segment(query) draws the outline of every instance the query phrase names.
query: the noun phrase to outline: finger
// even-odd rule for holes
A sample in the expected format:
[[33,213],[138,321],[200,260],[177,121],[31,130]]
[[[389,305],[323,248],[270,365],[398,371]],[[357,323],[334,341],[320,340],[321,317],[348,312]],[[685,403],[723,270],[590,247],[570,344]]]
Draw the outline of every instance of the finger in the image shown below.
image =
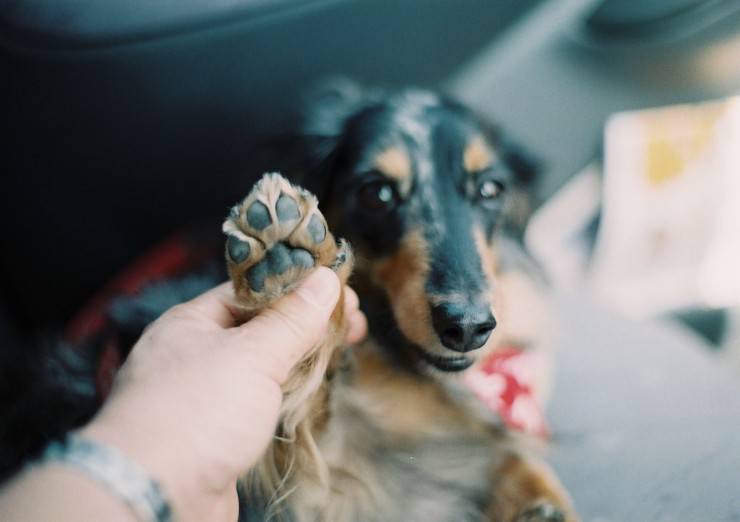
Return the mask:
[[239,314],[233,291],[232,283],[226,282],[217,286],[195,298],[180,305],[181,312],[191,313],[195,313],[205,317],[213,321],[222,327],[227,328],[235,325]]
[[348,329],[345,340],[349,344],[354,344],[360,342],[367,334],[367,320],[364,314],[361,311],[357,310],[355,312],[347,316]]
[[355,291],[349,286],[344,286],[344,298],[345,314],[349,315],[359,308],[359,299]]
[[319,267],[293,292],[285,296],[246,324],[234,330],[233,338],[236,349],[244,350],[250,363],[257,364],[266,371],[279,383],[283,383],[293,366],[314,346],[318,343],[325,331],[331,314],[339,297],[340,285],[335,273],[324,267]]

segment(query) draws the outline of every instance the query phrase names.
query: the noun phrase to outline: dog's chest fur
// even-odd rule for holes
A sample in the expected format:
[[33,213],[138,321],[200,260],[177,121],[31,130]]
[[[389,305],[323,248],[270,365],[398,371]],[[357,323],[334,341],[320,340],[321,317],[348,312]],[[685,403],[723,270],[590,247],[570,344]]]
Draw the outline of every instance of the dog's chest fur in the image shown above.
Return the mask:
[[491,470],[495,463],[495,432],[474,420],[435,383],[404,373],[385,364],[382,357],[370,346],[355,349],[356,364],[349,370],[337,376],[332,388],[329,422],[318,443],[330,470],[329,492],[304,480],[292,501],[297,521],[420,521],[424,522],[480,520],[481,512],[490,496]]

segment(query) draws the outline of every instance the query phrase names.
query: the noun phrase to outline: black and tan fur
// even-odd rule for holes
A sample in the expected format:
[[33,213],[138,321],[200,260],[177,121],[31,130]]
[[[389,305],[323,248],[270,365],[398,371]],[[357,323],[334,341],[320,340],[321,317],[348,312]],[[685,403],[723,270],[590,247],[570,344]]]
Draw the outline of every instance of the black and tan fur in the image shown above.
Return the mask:
[[[299,367],[285,391],[286,396],[281,425],[264,462],[243,481],[247,506],[264,500],[268,515],[299,521],[542,521],[577,520],[567,494],[553,473],[514,434],[509,433],[461,384],[461,375],[498,346],[512,342],[530,349],[542,349],[547,342],[547,312],[521,253],[506,233],[521,225],[521,205],[517,202],[523,164],[495,133],[462,106],[425,91],[365,92],[346,84],[324,90],[310,106],[302,131],[303,161],[291,176],[317,195],[331,231],[347,239],[354,249],[355,268],[352,281],[369,321],[369,339],[348,351],[341,348],[341,317],[336,313],[329,334]],[[345,243],[336,247],[331,233],[312,243],[302,235],[309,216],[317,213],[313,197],[272,174],[263,180],[227,219],[224,228],[231,243],[226,256],[236,292],[246,308],[258,310],[286,291],[312,267],[276,261],[264,252],[279,242],[286,253],[305,248],[317,263],[335,267],[344,281],[348,277],[352,258]],[[270,217],[264,228],[255,231],[248,220],[251,204],[262,200]],[[289,223],[278,216],[277,201],[285,194],[298,201],[299,212]],[[249,280],[257,265],[260,282],[255,286]],[[238,246],[245,242],[251,245],[246,256]]]

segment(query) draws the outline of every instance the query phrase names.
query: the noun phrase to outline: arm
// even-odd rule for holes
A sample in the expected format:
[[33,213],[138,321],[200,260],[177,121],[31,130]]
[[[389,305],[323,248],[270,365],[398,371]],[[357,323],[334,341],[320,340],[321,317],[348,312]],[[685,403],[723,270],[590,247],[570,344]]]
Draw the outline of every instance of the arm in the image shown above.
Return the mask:
[[[115,448],[145,469],[160,485],[171,504],[177,520],[236,520],[238,507],[235,484],[238,477],[258,459],[273,435],[282,395],[280,386],[294,365],[321,337],[339,294],[339,281],[329,269],[317,269],[298,289],[243,326],[235,326],[237,319],[230,286],[222,285],[185,304],[172,308],[145,331],[117,378],[111,397],[91,423],[80,430],[82,436]],[[0,493],[0,517],[3,521],[134,520],[133,512],[107,489],[73,467],[49,464],[30,468],[14,479]],[[358,309],[356,297],[350,290],[346,303],[350,325],[349,343],[364,336],[365,321]]]

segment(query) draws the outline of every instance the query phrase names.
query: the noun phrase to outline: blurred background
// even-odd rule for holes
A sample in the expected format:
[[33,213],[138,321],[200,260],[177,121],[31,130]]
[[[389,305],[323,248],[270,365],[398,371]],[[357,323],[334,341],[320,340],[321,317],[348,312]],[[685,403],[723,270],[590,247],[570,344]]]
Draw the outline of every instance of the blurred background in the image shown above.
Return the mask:
[[328,75],[344,75],[369,85],[430,87],[449,93],[495,121],[542,163],[543,173],[532,190],[538,206],[525,241],[550,278],[563,325],[560,384],[551,409],[558,444],[553,456],[586,520],[740,520],[740,372],[740,100],[740,1],[726,0],[129,0],[120,3],[85,0],[6,0],[0,3],[0,57],[4,86],[0,110],[6,127],[0,197],[0,339],[4,348],[30,346],[39,333],[64,331],[118,275],[177,232],[200,223],[217,231],[221,216],[259,173],[248,171],[250,141],[289,132],[305,87]]

